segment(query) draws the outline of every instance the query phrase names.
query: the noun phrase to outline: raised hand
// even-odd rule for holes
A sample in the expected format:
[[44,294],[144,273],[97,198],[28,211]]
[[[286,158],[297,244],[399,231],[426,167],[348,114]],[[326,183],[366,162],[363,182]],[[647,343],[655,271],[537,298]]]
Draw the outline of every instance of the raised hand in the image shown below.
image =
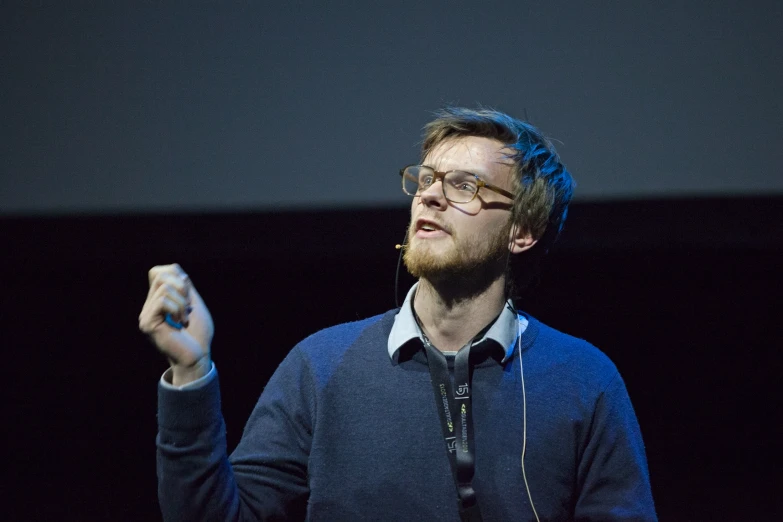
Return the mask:
[[172,384],[179,386],[205,376],[211,367],[210,348],[214,332],[214,325],[207,307],[185,272],[178,264],[154,266],[149,272],[149,291],[139,317],[139,327],[168,359],[172,369]]

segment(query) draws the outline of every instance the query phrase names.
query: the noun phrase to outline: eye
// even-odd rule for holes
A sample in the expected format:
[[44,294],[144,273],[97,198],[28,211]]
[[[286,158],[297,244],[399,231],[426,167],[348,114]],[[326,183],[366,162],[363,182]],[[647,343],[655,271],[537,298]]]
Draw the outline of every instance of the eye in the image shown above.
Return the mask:
[[419,179],[419,184],[423,187],[429,187],[433,182],[433,175],[431,174],[422,174]]
[[477,187],[475,183],[470,180],[463,179],[461,180],[454,180],[451,186],[458,191],[463,194],[467,194],[472,195],[477,191]]

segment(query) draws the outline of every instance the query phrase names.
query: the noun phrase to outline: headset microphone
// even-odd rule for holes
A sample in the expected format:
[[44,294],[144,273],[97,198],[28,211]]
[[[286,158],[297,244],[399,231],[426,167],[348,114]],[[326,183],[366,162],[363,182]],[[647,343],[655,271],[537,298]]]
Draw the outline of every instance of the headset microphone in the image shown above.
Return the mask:
[[394,284],[395,290],[395,301],[397,308],[400,308],[399,295],[399,274],[403,256],[403,252],[408,246],[407,242],[408,238],[408,228],[406,231],[402,244],[396,244],[395,249],[399,251],[399,252],[395,274],[395,280]]

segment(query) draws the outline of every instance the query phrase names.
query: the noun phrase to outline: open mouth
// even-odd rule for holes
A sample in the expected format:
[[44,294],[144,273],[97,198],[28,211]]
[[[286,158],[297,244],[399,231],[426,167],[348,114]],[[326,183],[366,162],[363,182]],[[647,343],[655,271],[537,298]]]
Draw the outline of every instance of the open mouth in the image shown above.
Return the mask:
[[449,233],[446,229],[437,223],[433,221],[424,219],[417,220],[415,229],[417,233],[421,232],[423,236],[424,235],[433,235],[437,233]]

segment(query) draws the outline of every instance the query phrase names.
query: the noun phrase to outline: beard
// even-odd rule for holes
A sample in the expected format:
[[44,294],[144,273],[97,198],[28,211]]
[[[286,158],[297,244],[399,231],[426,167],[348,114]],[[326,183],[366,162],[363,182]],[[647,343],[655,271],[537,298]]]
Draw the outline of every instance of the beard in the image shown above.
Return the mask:
[[[409,238],[408,245],[404,252],[403,260],[407,269],[412,276],[436,283],[454,282],[473,287],[481,287],[504,275],[509,255],[509,235],[511,227],[511,222],[495,231],[479,231],[463,236],[453,229],[450,237],[436,240],[423,240],[415,238],[414,223],[409,224]],[[431,243],[437,241],[450,241],[451,243],[447,249],[439,248]]]

